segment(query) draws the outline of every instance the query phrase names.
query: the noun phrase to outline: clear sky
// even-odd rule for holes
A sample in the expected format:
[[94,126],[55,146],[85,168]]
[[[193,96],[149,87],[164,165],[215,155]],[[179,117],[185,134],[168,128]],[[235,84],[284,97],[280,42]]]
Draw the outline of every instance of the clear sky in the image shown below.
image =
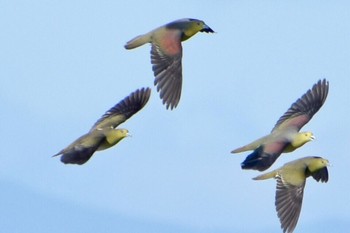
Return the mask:
[[[308,178],[305,190],[302,210],[296,232],[346,232],[350,227],[349,151],[350,61],[350,3],[345,1],[179,1],[94,1],[31,1],[1,0],[0,5],[0,133],[1,137],[0,158],[0,232],[19,233],[74,233],[145,232],[173,233],[281,232],[274,205],[275,180],[257,181],[250,180],[260,172],[241,170],[240,165],[248,153],[230,154],[230,151],[270,132],[276,122],[292,103],[322,78],[329,80],[330,88],[327,102],[303,129],[312,131],[317,139],[292,153],[282,155],[272,168],[276,168],[292,160],[306,156],[323,156],[331,161],[329,182],[324,184]],[[183,44],[183,91],[179,106],[173,112],[165,109],[153,84],[149,44],[129,52],[122,47],[130,39],[171,21],[186,17],[203,19],[217,34],[199,33]],[[88,131],[92,125],[103,113],[130,93],[140,87],[152,87],[152,96],[145,108],[122,125],[133,134],[109,150],[98,152],[84,166],[66,165],[51,156]]]

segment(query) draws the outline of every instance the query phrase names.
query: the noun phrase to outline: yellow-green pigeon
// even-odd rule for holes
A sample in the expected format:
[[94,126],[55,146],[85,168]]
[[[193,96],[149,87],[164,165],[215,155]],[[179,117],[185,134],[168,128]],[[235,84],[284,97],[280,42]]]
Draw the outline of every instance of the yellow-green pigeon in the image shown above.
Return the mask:
[[276,160],[282,152],[291,152],[308,142],[314,139],[313,132],[299,132],[302,127],[309,122],[313,116],[322,106],[327,98],[329,87],[329,83],[324,79],[318,81],[316,84],[294,103],[291,106],[277,122],[270,134],[263,137],[249,144],[231,151],[231,153],[237,153],[250,150],[254,150],[241,164],[242,169],[250,169],[263,171],[269,168]]
[[77,139],[67,147],[53,156],[61,155],[61,161],[66,164],[78,164],[80,165],[86,163],[96,151],[103,150],[111,147],[118,143],[121,140],[129,135],[129,131],[126,129],[117,129],[116,127],[128,119],[144,107],[150,98],[151,88],[143,88],[135,91],[121,101],[110,109],[95,123],[87,134],[85,134]]
[[277,214],[280,220],[281,226],[284,232],[292,233],[293,232],[297,224],[301,210],[303,198],[304,189],[307,177],[312,176],[316,181],[327,182],[328,180],[328,172],[327,167],[329,164],[328,160],[318,157],[306,157],[285,164],[285,165],[280,168],[262,175],[252,178],[255,180],[262,180],[271,178],[275,178],[277,182],[276,190],[275,203]]
[[125,48],[128,49],[132,49],[140,46],[146,43],[151,43],[151,61],[155,78],[154,85],[156,85],[157,89],[160,93],[160,97],[167,108],[174,109],[178,104],[180,99],[182,86],[182,47],[181,42],[187,40],[198,32],[202,32],[213,33],[214,31],[202,21],[196,19],[184,18],[169,23],[153,30],[145,34],[136,37],[126,43]]

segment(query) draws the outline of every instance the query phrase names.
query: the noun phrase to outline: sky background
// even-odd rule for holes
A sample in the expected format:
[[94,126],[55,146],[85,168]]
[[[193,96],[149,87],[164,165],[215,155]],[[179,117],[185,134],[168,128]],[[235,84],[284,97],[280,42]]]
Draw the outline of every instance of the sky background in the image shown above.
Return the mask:
[[[296,232],[346,232],[350,227],[349,151],[350,61],[350,1],[190,1],[130,1],[15,1],[0,0],[0,133],[1,137],[0,158],[0,232],[19,233],[96,233],[123,232],[176,233],[281,232],[274,204],[275,180],[257,181],[250,180],[260,172],[241,170],[240,164],[249,153],[230,154],[230,151],[270,132],[281,115],[318,80],[326,77],[330,85],[329,95],[323,107],[303,129],[314,132],[317,139],[292,153],[282,155],[271,169],[276,168],[292,160],[307,156],[323,156],[331,162],[329,183],[324,184],[308,178],[305,190],[302,210]],[[149,45],[128,51],[122,46],[130,39],[171,21],[188,17],[204,20],[217,34],[200,33],[183,43],[183,93],[178,107],[173,112],[165,109],[153,84]],[[87,131],[104,112],[135,90],[142,87],[152,87],[152,95],[146,107],[122,125],[133,135],[109,150],[98,152],[83,166],[65,165],[52,156]]]

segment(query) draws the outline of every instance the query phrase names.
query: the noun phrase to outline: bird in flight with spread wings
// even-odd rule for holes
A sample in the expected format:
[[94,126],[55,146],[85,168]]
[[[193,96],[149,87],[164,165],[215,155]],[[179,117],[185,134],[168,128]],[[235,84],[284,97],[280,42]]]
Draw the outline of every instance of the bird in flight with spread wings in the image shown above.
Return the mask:
[[263,137],[249,144],[231,151],[231,153],[237,153],[245,151],[254,150],[241,164],[242,169],[250,169],[263,171],[269,168],[283,152],[291,152],[308,142],[314,139],[314,136],[312,132],[299,132],[302,127],[309,122],[314,115],[322,106],[327,98],[329,87],[329,83],[324,79],[318,81],[316,84],[294,103],[291,106],[277,122],[270,134]]
[[168,110],[169,106],[171,109],[176,108],[180,99],[182,87],[182,47],[181,42],[190,38],[198,32],[214,33],[213,30],[201,20],[196,19],[184,18],[169,23],[153,30],[145,34],[136,37],[126,43],[125,48],[128,49],[132,49],[140,46],[146,43],[151,43],[151,61],[155,79],[154,83],[157,87],[157,91],[160,91],[160,97]]
[[329,166],[329,161],[320,157],[306,157],[287,163],[280,168],[253,178],[255,180],[263,180],[271,178],[275,178],[277,182],[275,199],[275,203],[277,214],[280,220],[281,226],[284,232],[290,233],[293,232],[297,224],[301,210],[306,179],[311,175],[316,181],[327,182],[328,180],[328,171],[327,166]]
[[91,158],[95,151],[103,150],[111,147],[115,145],[124,138],[129,135],[129,131],[126,129],[115,128],[124,122],[144,107],[149,100],[151,91],[150,88],[143,88],[135,91],[125,98],[106,112],[92,127],[89,132],[80,137],[64,149],[53,156],[61,155],[61,161],[66,164],[78,164],[80,165],[86,163]]

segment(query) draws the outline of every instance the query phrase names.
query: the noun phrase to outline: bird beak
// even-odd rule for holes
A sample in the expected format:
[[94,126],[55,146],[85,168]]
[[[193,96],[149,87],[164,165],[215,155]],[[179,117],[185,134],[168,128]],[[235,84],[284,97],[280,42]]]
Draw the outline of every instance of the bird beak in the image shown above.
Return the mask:
[[133,136],[129,133],[127,133],[126,135],[127,137],[131,137]]
[[310,137],[311,141],[316,139],[315,136],[311,135],[313,136]]
[[200,30],[200,32],[213,33],[215,32],[209,27],[210,26],[204,25],[203,29]]

